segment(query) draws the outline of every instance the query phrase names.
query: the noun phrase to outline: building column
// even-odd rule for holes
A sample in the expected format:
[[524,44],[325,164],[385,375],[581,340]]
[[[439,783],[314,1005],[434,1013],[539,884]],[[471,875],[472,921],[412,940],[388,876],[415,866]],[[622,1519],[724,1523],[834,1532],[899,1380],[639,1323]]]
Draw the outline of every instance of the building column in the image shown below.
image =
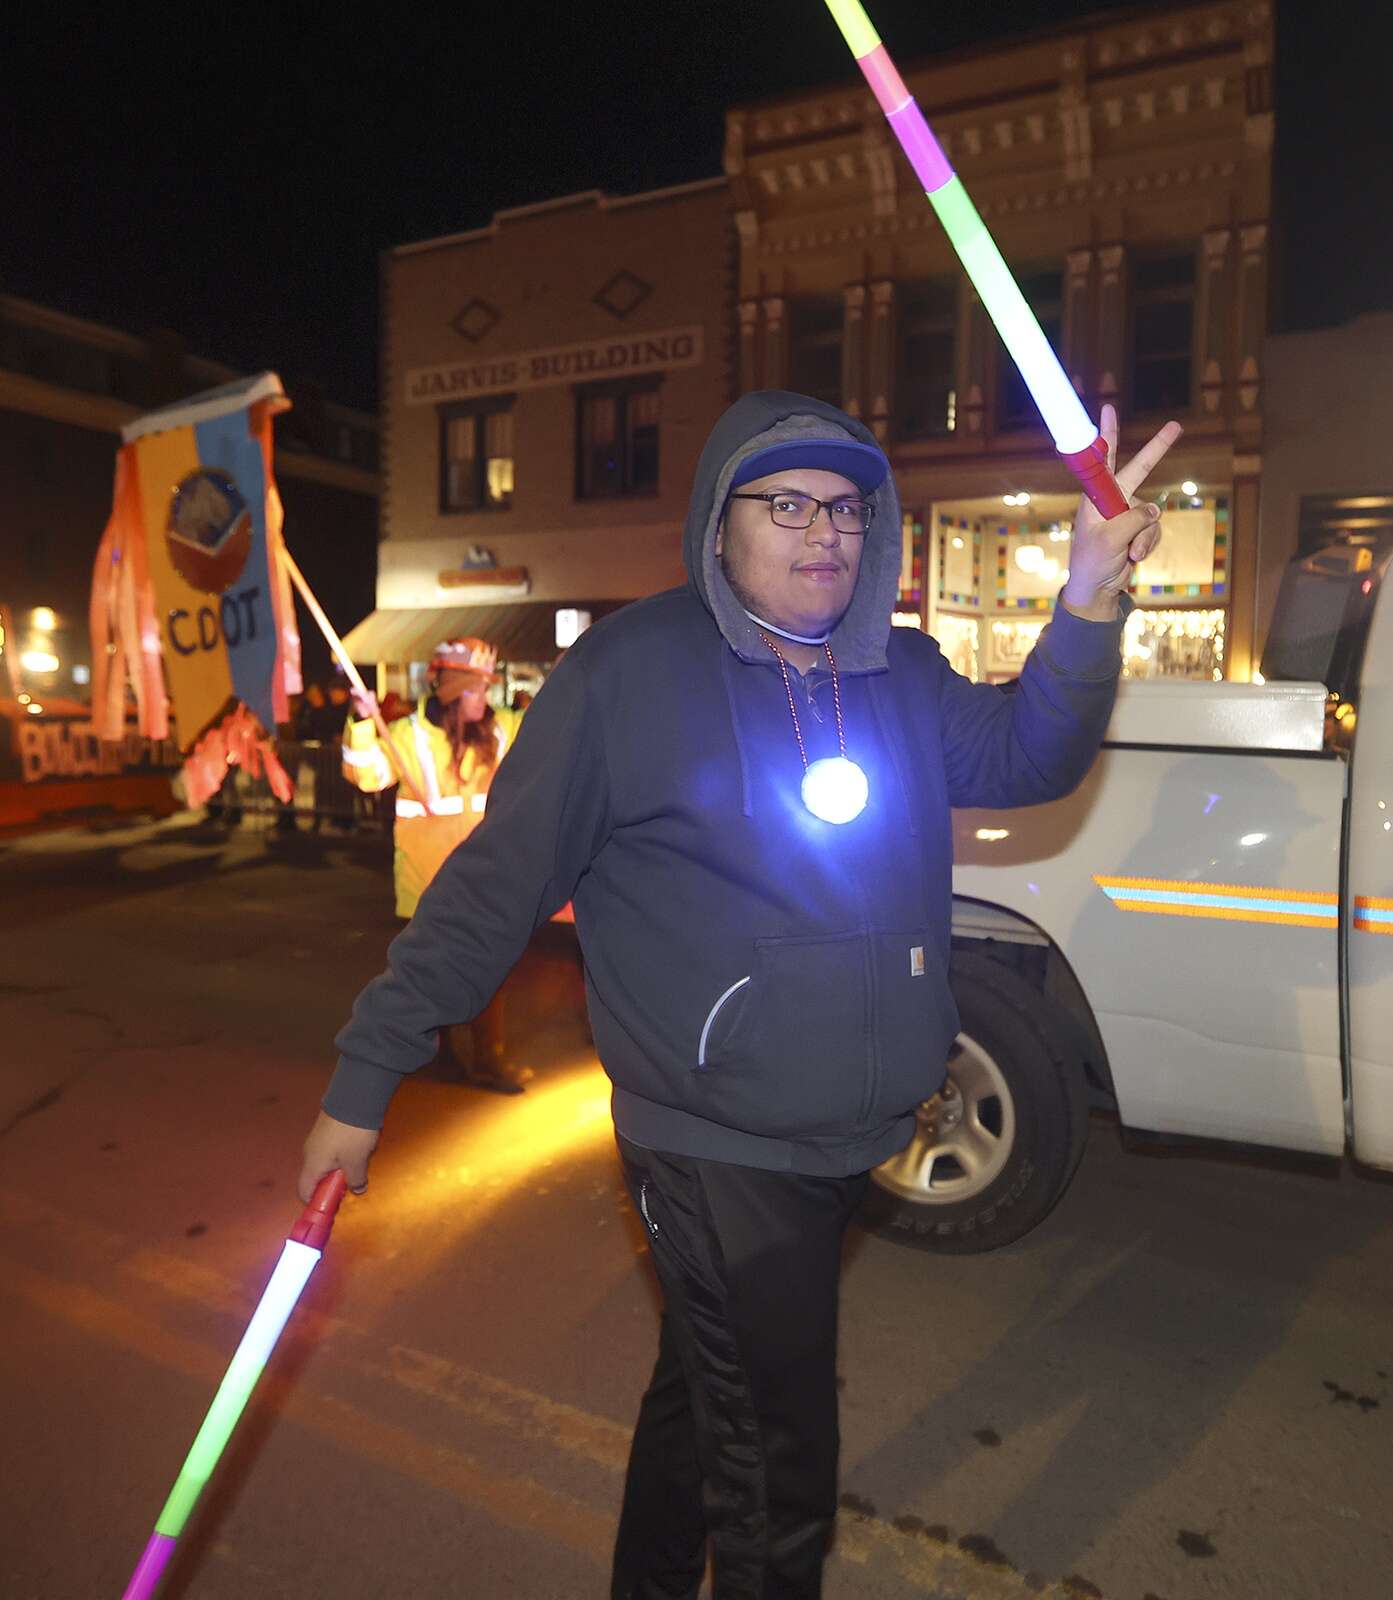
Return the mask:
[[1258,663],[1256,632],[1256,601],[1258,561],[1261,456],[1256,452],[1235,452],[1231,504],[1229,578],[1230,600],[1225,655],[1227,676],[1234,681],[1249,681]]
[[754,300],[743,300],[738,304],[739,327],[738,366],[738,385],[740,393],[752,392],[760,387],[759,376],[757,335],[758,329],[759,303]]
[[781,389],[788,387],[788,335],[786,302],[783,297],[768,297],[762,302],[764,317],[764,341],[763,383],[766,388]]
[[923,560],[923,589],[921,609],[921,625],[925,632],[933,634],[937,621],[938,599],[938,577],[942,556],[938,523],[938,503],[933,500],[921,501],[925,522],[925,530]]
[[1225,228],[1207,232],[1202,239],[1202,258],[1196,321],[1199,334],[1199,404],[1203,414],[1213,416],[1225,414],[1229,411],[1233,314],[1233,290],[1230,267],[1232,230]]
[[890,400],[894,391],[894,292],[895,286],[893,280],[877,280],[870,285],[872,307],[869,346],[868,391],[870,395],[869,424],[878,440],[885,443],[889,435],[889,418]]
[[1241,227],[1239,231],[1240,254],[1235,321],[1238,333],[1237,418],[1258,417],[1260,413],[1261,352],[1265,333],[1267,264],[1266,259],[1268,225],[1260,223]]
[[864,405],[863,392],[866,350],[865,309],[866,289],[864,284],[854,283],[843,286],[843,331],[841,351],[841,392],[843,409],[851,416],[859,418],[863,415]]
[[1063,316],[1063,353],[1066,369],[1076,391],[1081,395],[1085,394],[1092,371],[1091,354],[1093,326],[1092,309],[1092,281],[1093,253],[1092,249],[1080,249],[1067,254]]
[[870,183],[872,214],[876,217],[892,216],[896,213],[898,196],[896,163],[898,156],[898,146],[881,117],[875,116],[866,120],[862,134],[862,155]]
[[958,383],[957,434],[980,441],[984,436],[987,398],[991,389],[990,377],[996,334],[978,295],[965,275],[960,282],[957,351]]
[[1126,310],[1125,251],[1121,244],[1112,244],[1099,249],[1100,284],[1098,297],[1097,350],[1098,396],[1100,408],[1104,402],[1118,406],[1126,362],[1125,336],[1127,324]]

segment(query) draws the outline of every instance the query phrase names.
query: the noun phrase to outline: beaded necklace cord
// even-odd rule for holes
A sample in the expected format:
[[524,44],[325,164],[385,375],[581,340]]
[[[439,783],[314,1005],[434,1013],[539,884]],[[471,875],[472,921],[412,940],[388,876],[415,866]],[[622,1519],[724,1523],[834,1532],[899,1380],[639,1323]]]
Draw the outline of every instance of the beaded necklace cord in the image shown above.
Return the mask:
[[[787,664],[782,654],[768,637],[761,631],[760,636],[774,655],[779,663],[795,733],[805,772],[809,769],[809,762],[793,693]],[[840,698],[838,673],[834,656],[829,644],[823,640],[823,648],[831,671],[834,702],[834,717],[840,757],[846,758],[846,747]]]

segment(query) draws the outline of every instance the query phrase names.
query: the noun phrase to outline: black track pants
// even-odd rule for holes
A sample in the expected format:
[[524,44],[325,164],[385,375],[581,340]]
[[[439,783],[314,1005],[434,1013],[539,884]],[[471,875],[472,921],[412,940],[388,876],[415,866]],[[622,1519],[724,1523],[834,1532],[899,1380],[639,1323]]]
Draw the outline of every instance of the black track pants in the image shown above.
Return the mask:
[[634,1433],[615,1555],[612,1600],[695,1600],[703,1574],[708,1536],[713,1550],[716,1600],[816,1600],[836,1509],[838,1434],[836,1372],[837,1292],[843,1232],[865,1189],[866,1176],[829,1180],[646,1151],[619,1138],[627,1184],[647,1230],[664,1301],[658,1361]]

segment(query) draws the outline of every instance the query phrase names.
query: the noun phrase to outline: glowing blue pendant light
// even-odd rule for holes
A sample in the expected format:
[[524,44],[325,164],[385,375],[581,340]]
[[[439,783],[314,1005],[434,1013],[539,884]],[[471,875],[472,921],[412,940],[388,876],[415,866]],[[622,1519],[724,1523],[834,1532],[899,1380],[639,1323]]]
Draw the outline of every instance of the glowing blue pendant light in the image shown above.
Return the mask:
[[864,809],[868,801],[869,787],[865,772],[858,764],[844,756],[820,758],[807,767],[801,785],[801,797],[806,809],[821,820],[835,824],[841,824],[854,820]]
[[[759,626],[761,637],[779,664],[798,746],[805,770],[800,791],[804,807],[818,819],[833,824],[844,824],[858,817],[868,804],[869,786],[864,769],[847,757],[840,697],[840,688],[835,659],[826,638],[816,641],[789,634],[747,612]],[[831,671],[839,755],[809,762],[785,658],[764,631],[765,626],[801,643],[821,643]]]

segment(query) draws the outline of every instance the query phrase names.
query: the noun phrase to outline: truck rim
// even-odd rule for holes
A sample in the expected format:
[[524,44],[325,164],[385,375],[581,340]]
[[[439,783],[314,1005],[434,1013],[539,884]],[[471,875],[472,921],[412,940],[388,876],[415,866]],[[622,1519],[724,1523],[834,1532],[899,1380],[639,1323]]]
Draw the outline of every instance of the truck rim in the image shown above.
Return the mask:
[[920,1205],[947,1205],[973,1199],[989,1187],[1006,1167],[1014,1144],[1016,1129],[1013,1100],[1001,1069],[983,1045],[966,1034],[958,1034],[948,1062],[948,1076],[941,1091],[918,1107],[914,1134],[906,1148],[874,1170],[873,1177],[882,1188]]

